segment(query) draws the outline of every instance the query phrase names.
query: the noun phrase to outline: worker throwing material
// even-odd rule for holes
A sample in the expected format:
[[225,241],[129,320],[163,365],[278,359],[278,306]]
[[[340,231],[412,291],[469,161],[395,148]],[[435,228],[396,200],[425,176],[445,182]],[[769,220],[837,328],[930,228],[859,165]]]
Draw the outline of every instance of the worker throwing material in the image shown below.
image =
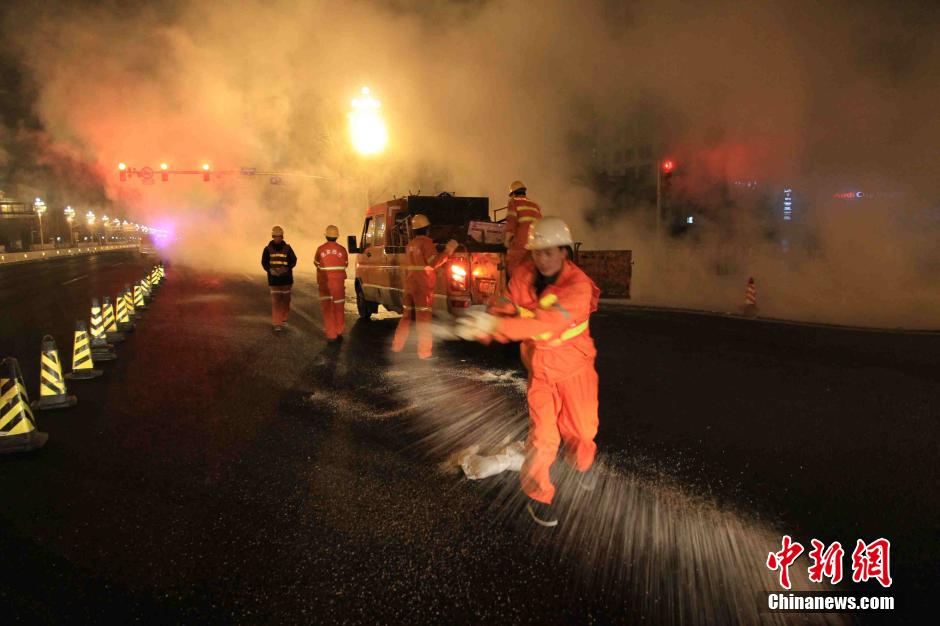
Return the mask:
[[598,426],[598,376],[594,366],[596,350],[588,328],[590,314],[596,310],[600,292],[594,282],[571,261],[573,241],[568,226],[559,218],[547,217],[536,222],[529,231],[526,247],[533,257],[520,265],[512,276],[507,291],[495,299],[488,312],[472,312],[458,321],[457,333],[462,339],[488,341],[493,338],[502,342],[522,340],[521,355],[529,374],[527,397],[529,408],[529,429],[526,445],[526,458],[520,473],[522,489],[528,496],[527,510],[537,524],[550,527],[559,523],[551,507],[555,492],[549,471],[557,456],[560,442],[564,440],[567,462],[581,473],[579,484],[583,489],[593,490],[595,478],[591,470],[596,452],[595,438]]
[[410,333],[411,317],[414,313],[417,326],[418,354],[420,359],[429,359],[432,355],[432,333],[430,325],[433,311],[433,299],[437,273],[436,270],[446,263],[459,244],[453,239],[448,242],[442,252],[438,252],[436,246],[428,234],[430,222],[424,214],[415,214],[411,219],[412,238],[406,247],[405,264],[401,268],[405,274],[403,304],[403,314],[395,333],[392,348],[393,352],[400,352],[404,347]]
[[261,263],[267,274],[272,300],[272,316],[273,330],[281,333],[289,315],[293,280],[292,271],[297,262],[297,258],[290,245],[285,242],[283,229],[279,226],[273,226],[272,231],[272,239],[263,251]]
[[315,265],[317,269],[317,279],[320,303],[327,340],[331,342],[341,339],[344,331],[345,323],[345,290],[346,270],[349,260],[347,251],[341,244],[337,243],[339,232],[337,226],[329,225],[325,232],[326,242],[317,248],[315,255]]
[[504,244],[507,249],[506,260],[507,275],[511,278],[514,270],[529,257],[529,252],[526,248],[529,230],[532,224],[541,217],[541,211],[539,205],[526,197],[527,190],[525,184],[519,180],[515,180],[510,186],[509,198],[505,227]]

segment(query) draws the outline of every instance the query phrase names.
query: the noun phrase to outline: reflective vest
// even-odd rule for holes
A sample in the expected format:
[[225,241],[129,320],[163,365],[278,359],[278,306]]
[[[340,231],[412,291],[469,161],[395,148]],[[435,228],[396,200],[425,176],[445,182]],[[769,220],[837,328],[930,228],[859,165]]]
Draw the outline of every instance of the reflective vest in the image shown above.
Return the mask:
[[[530,337],[533,341],[550,346],[557,346],[580,335],[589,329],[589,320],[579,321],[573,319],[570,325],[567,329],[557,333],[546,332]],[[556,294],[550,293],[541,297],[538,302],[539,308],[546,310],[551,308],[557,304],[558,298]],[[524,318],[536,318],[535,311],[517,305],[516,308],[519,315]]]
[[524,248],[527,242],[529,229],[533,222],[541,218],[541,211],[538,204],[524,197],[512,197],[507,206],[507,217],[506,226],[513,234],[512,248]]
[[281,276],[285,274],[289,271],[289,258],[288,254],[289,248],[288,244],[284,243],[280,251],[275,250],[274,244],[269,244],[268,248],[270,273],[275,276]]
[[330,242],[328,241],[320,246],[315,253],[315,265],[318,271],[327,272],[340,272],[345,273],[348,263],[348,254],[345,248],[336,242]]

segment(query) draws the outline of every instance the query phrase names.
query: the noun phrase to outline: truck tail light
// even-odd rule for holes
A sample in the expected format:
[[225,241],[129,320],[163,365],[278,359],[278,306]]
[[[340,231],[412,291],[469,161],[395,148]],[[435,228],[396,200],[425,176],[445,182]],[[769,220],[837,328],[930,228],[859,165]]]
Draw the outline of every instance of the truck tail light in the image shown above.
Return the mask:
[[450,266],[450,290],[453,292],[465,292],[467,289],[467,269],[462,261],[453,261]]

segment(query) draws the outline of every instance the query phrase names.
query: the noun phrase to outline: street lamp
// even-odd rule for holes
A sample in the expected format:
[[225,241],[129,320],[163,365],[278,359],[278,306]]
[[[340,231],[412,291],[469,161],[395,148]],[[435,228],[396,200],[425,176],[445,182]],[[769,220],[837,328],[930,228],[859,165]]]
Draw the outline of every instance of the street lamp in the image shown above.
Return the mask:
[[46,205],[41,199],[37,197],[34,202],[34,210],[37,216],[39,222],[40,238],[40,246],[44,245],[44,235],[42,221],[42,216],[46,210]]
[[95,240],[95,235],[94,228],[96,217],[94,213],[89,210],[86,214],[86,221],[89,228],[89,232],[91,236],[93,243]]
[[351,101],[352,110],[348,115],[351,140],[354,148],[362,155],[374,155],[384,151],[388,138],[386,126],[380,112],[381,102],[371,96],[368,87],[363,87],[360,96]]
[[69,245],[71,246],[74,242],[73,226],[75,211],[71,206],[67,206],[63,211],[66,217],[69,229]]

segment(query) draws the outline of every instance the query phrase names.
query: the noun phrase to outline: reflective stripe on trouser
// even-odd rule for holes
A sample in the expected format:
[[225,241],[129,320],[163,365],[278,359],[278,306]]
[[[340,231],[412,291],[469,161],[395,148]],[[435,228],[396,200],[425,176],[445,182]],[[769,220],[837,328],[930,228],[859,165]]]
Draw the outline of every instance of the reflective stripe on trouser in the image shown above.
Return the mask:
[[324,329],[327,339],[334,339],[343,333],[345,328],[345,283],[344,274],[336,272],[331,272],[318,277],[318,287],[321,310],[324,322]]
[[526,260],[530,255],[529,251],[523,248],[510,247],[507,251],[505,259],[506,269],[508,274],[511,275],[514,269]]
[[291,285],[284,285],[280,286],[270,286],[272,301],[272,322],[274,326],[279,326],[286,322],[290,311],[291,295]]
[[593,463],[596,452],[595,438],[598,426],[598,377],[593,363],[575,375],[562,381],[550,383],[538,378],[531,378],[527,395],[529,407],[529,430],[526,442],[526,458],[521,469],[520,476],[523,491],[531,498],[546,503],[551,502],[555,492],[550,476],[550,468],[556,459],[560,443],[564,441],[566,462],[579,471],[586,471]]
[[406,285],[403,303],[404,311],[396,330],[392,347],[393,351],[398,352],[402,350],[409,336],[411,324],[411,311],[414,310],[417,328],[418,350],[419,357],[426,358],[431,356],[433,343],[431,326],[433,298],[433,287],[428,287],[423,285],[418,288],[414,288],[410,285]]

